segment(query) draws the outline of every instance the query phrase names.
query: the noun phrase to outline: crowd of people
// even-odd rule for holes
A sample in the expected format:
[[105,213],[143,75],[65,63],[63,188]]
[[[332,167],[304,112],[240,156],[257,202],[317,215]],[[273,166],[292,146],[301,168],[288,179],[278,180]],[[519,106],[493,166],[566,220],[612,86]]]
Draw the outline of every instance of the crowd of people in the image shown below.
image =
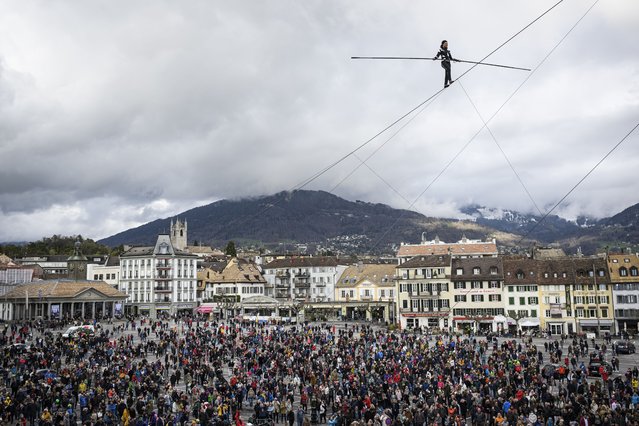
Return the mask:
[[334,426],[457,425],[639,425],[639,370],[635,368],[587,379],[592,358],[603,364],[613,356],[608,347],[580,338],[547,341],[543,348],[537,348],[531,339],[481,339],[452,335],[435,336],[360,325],[273,325],[242,322],[211,322],[189,318],[166,321],[131,320],[97,328],[95,332],[62,337],[62,331],[33,324],[6,324],[1,334],[0,425],[122,425],[127,426],[284,424],[300,426],[316,423]]

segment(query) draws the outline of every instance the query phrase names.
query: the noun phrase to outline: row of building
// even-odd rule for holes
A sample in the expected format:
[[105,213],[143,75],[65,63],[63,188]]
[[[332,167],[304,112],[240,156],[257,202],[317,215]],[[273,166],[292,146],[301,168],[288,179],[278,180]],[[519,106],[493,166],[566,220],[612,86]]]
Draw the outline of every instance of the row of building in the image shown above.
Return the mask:
[[[101,303],[98,297],[90,309],[79,311],[73,300],[57,303],[45,300],[54,294],[40,287],[38,299],[22,288],[14,288],[20,276],[32,280],[34,274],[45,274],[49,263],[32,258],[15,259],[12,266],[0,267],[0,283],[6,291],[0,313],[2,319],[53,315],[53,308],[57,314],[108,315],[125,314],[157,316],[199,313],[224,317],[237,316],[259,319],[297,320],[302,319],[356,319],[388,322],[410,328],[417,327],[445,330],[472,330],[541,329],[556,335],[587,332],[636,332],[639,319],[639,256],[632,254],[606,254],[594,257],[568,256],[558,249],[536,249],[528,256],[500,256],[495,241],[462,240],[453,244],[435,240],[401,245],[392,263],[356,263],[335,257],[287,256],[258,256],[252,259],[228,258],[207,248],[189,247],[186,243],[186,222],[175,221],[167,235],[159,235],[154,246],[130,248],[119,257],[84,256],[78,252],[66,260],[56,259],[54,287],[70,287],[69,281],[88,285],[92,282],[106,283],[116,291]],[[34,270],[30,277],[22,276],[16,270]],[[38,307],[29,310],[29,303],[39,303]]]

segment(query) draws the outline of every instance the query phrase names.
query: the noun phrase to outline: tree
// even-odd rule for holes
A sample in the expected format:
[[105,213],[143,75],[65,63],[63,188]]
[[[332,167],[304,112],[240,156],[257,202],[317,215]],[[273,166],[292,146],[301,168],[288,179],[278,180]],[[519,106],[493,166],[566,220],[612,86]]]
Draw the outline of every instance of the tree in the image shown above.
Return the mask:
[[232,257],[237,257],[237,253],[234,241],[229,241],[225,249],[225,254]]

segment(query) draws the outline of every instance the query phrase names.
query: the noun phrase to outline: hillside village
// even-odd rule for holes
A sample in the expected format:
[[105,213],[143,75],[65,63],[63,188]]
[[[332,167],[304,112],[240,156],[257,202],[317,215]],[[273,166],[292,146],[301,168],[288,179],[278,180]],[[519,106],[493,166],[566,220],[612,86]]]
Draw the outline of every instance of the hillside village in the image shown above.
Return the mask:
[[171,221],[170,233],[158,235],[154,245],[129,247],[118,257],[104,255],[94,256],[81,254],[78,245],[73,256],[28,256],[13,259],[0,254],[0,319],[7,320],[46,318],[74,318],[95,319],[126,316],[170,317],[195,315],[204,318],[240,318],[253,321],[280,321],[284,322],[350,320],[372,321],[398,327],[424,331],[493,332],[501,333],[539,330],[554,335],[586,333],[636,333],[639,321],[639,256],[628,253],[605,253],[595,256],[568,256],[558,248],[535,248],[526,255],[502,255],[495,239],[485,241],[463,238],[456,242],[422,239],[421,243],[400,245],[393,259],[359,259],[297,254],[245,253],[232,257],[210,247],[187,245],[188,225],[186,221]]

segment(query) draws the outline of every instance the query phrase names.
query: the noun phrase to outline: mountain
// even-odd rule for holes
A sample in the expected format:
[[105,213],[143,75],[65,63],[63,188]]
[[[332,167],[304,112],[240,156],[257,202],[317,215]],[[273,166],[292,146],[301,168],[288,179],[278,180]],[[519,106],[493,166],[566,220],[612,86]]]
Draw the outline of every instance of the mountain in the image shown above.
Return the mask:
[[[610,218],[598,220],[584,217],[572,222],[553,215],[549,216],[539,225],[541,217],[507,210],[493,209],[475,205],[463,207],[462,211],[470,220],[432,218],[413,211],[395,209],[383,204],[346,200],[324,191],[299,190],[291,192],[281,192],[274,195],[234,200],[222,200],[180,213],[179,218],[187,221],[189,243],[197,242],[223,248],[230,239],[241,245],[254,245],[278,249],[287,245],[301,244],[356,253],[391,253],[400,242],[419,243],[424,232],[429,240],[437,236],[443,241],[458,241],[463,236],[472,239],[496,238],[499,245],[506,248],[527,247],[535,241],[543,245],[556,244],[573,254],[579,247],[585,254],[594,253],[603,248],[628,247],[639,243],[639,203]],[[149,245],[155,242],[157,234],[169,232],[171,217],[157,220],[98,241],[112,247],[122,244],[137,245]]]
[[[358,250],[377,252],[389,252],[390,247],[401,242],[419,242],[423,231],[433,239],[436,235],[445,241],[458,241],[464,234],[469,238],[483,238],[494,231],[470,222],[466,223],[451,219],[441,219],[429,218],[419,213],[392,208],[386,205],[357,201],[348,201],[327,192],[300,190],[291,192],[281,192],[271,196],[234,200],[223,200],[189,210],[179,214],[179,219],[187,221],[189,243],[195,241],[220,247],[232,240],[239,244],[253,244],[267,246],[275,246],[282,243],[313,243],[325,246],[327,240],[333,241],[342,239],[359,241]],[[153,244],[158,233],[169,232],[171,217],[154,221],[100,240],[100,243],[113,247],[121,244],[138,245]]]

